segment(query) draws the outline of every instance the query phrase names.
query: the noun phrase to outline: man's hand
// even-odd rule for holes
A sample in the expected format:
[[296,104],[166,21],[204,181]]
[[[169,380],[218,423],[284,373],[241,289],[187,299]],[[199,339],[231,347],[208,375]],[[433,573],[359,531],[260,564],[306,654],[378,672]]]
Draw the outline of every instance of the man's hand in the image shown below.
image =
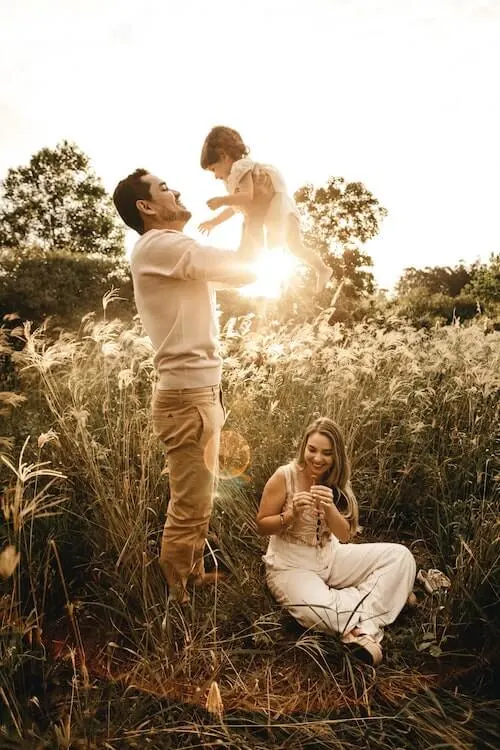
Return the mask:
[[225,204],[225,199],[222,197],[216,197],[212,198],[207,201],[207,205],[211,210],[215,210],[224,206]]
[[204,234],[209,235],[216,225],[216,223],[210,219],[199,224],[198,229],[202,234]]

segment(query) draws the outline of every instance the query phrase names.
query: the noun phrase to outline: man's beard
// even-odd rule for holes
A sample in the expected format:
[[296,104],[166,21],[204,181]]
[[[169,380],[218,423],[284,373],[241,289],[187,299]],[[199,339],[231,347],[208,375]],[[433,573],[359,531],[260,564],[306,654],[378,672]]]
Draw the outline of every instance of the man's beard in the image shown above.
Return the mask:
[[179,207],[174,211],[170,212],[164,216],[164,219],[169,222],[179,221],[183,221],[185,224],[190,219],[192,215],[190,211],[183,207]]
[[181,220],[185,222],[186,223],[191,219],[192,215],[190,211],[185,208],[180,208],[177,212],[177,220]]

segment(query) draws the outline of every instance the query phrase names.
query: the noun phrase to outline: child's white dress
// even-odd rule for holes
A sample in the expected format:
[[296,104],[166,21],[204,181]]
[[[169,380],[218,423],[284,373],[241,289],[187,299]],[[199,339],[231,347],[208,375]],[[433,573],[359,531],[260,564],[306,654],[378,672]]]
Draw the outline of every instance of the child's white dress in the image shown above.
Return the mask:
[[[224,183],[229,194],[237,193],[239,183],[248,172],[252,172],[254,184],[255,207],[248,212],[244,212],[246,219],[253,226],[251,231],[255,232],[255,224],[262,224],[266,230],[267,247],[287,247],[291,222],[300,222],[300,215],[294,200],[288,193],[284,179],[280,172],[272,165],[258,163],[248,158],[243,158],[233,163],[230,173]],[[243,210],[237,207],[233,207],[237,210]],[[259,212],[259,205],[263,207]]]

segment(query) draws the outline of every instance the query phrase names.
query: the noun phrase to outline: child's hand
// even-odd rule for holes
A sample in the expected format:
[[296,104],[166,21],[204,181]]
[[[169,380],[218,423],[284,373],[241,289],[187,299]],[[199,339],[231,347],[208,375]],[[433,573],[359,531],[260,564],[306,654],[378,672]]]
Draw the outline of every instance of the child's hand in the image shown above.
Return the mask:
[[198,229],[202,234],[204,234],[209,235],[212,230],[216,225],[212,220],[208,220],[199,224]]
[[207,205],[211,210],[215,210],[222,207],[224,204],[224,198],[222,197],[216,197],[212,198],[207,201]]

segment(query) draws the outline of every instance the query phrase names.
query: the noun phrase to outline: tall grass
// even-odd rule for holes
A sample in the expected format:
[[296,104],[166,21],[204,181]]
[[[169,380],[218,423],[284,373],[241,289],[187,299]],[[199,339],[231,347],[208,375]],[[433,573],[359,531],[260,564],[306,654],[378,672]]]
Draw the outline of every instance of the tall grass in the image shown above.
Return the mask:
[[[310,324],[286,326],[249,317],[229,321],[224,330],[225,386],[230,413],[227,426],[248,447],[249,465],[240,464],[245,451],[224,458],[242,471],[221,481],[213,518],[211,548],[232,575],[215,590],[195,590],[190,605],[182,609],[168,603],[156,559],[168,495],[162,448],[151,432],[150,403],[154,382],[151,347],[137,323],[131,327],[87,315],[77,334],[24,330],[25,347],[13,355],[27,400],[12,412],[9,433],[18,443],[5,443],[2,479],[6,485],[3,540],[22,552],[19,569],[2,586],[15,607],[3,618],[3,632],[11,634],[16,621],[43,629],[40,647],[67,659],[57,664],[72,684],[56,720],[48,707],[43,713],[60,748],[76,740],[106,736],[106,747],[187,747],[281,747],[387,747],[410,746],[470,747],[479,721],[485,737],[492,731],[487,706],[482,711],[452,693],[478,665],[484,672],[498,664],[499,565],[498,544],[498,405],[500,334],[457,325],[420,332],[395,319],[382,326],[365,321],[351,329],[327,323],[326,312]],[[264,542],[255,533],[254,519],[261,488],[274,469],[292,456],[303,428],[319,413],[333,418],[342,426],[352,460],[354,486],[360,502],[364,538],[401,541],[411,546],[420,564],[445,569],[454,582],[450,594],[422,599],[420,608],[387,633],[387,661],[375,676],[345,656],[336,640],[301,631],[275,605],[264,586],[261,558]],[[12,672],[3,702],[11,735],[26,738],[26,699]],[[214,714],[215,724],[200,711],[216,682],[226,711]],[[133,711],[120,712],[119,701],[142,695]],[[46,688],[52,678],[48,660],[38,676]],[[453,730],[444,730],[443,713],[458,716]],[[95,716],[95,731],[85,730],[85,711]],[[473,679],[474,689],[484,690],[489,684]],[[315,717],[300,727],[297,715]],[[339,712],[352,721],[335,724]],[[13,661],[5,649],[4,666]],[[466,718],[468,709],[482,719]]]

